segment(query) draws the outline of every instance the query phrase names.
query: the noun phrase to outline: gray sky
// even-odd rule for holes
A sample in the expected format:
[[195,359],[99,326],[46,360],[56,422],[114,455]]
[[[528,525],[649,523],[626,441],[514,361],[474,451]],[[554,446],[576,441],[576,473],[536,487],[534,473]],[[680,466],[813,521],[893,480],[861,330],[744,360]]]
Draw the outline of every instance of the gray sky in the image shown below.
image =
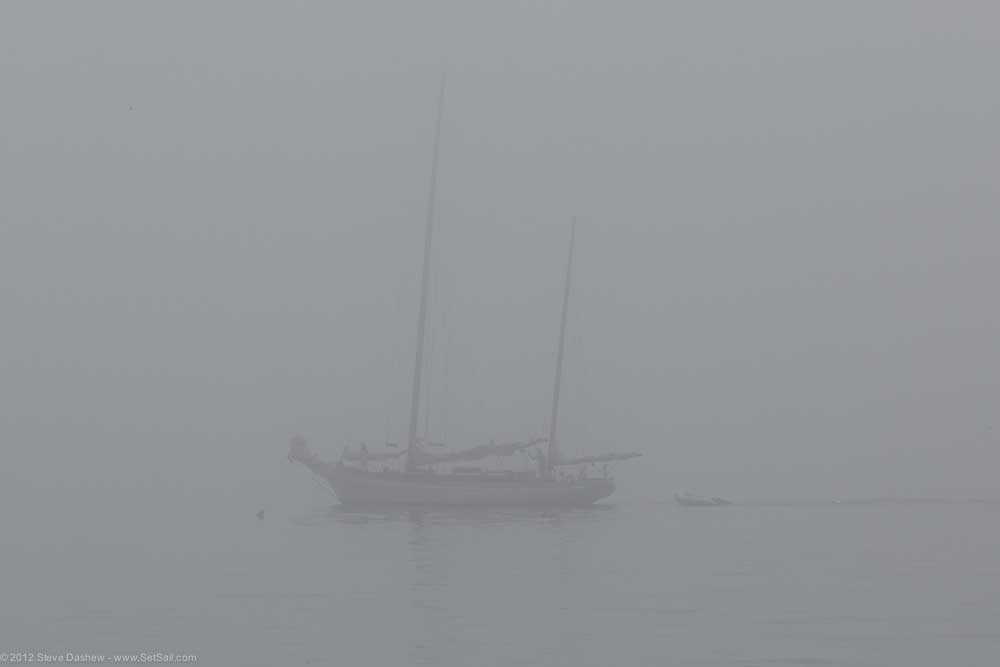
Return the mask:
[[467,444],[543,433],[547,416],[568,220],[581,216],[561,427],[567,449],[644,449],[648,458],[618,471],[624,495],[666,496],[679,486],[741,496],[998,492],[1000,373],[995,285],[1000,283],[1000,89],[996,85],[1000,15],[993,3],[620,3],[564,2],[117,3],[4,3],[0,10],[0,436],[4,487],[15,492],[59,487],[229,489],[274,478],[290,433],[303,431],[317,449],[334,456],[347,440],[398,438],[405,428],[435,94],[442,71],[448,71],[432,313],[431,430]]

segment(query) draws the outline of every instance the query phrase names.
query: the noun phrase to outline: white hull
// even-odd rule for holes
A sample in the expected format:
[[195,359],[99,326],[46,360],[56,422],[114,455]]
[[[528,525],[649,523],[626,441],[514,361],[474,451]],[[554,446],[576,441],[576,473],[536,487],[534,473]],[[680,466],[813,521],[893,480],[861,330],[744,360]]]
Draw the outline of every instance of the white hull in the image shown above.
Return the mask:
[[616,487],[611,479],[588,479],[569,481],[554,481],[535,478],[422,473],[370,472],[339,464],[323,475],[330,484],[339,501],[346,505],[452,506],[586,506],[611,495]]

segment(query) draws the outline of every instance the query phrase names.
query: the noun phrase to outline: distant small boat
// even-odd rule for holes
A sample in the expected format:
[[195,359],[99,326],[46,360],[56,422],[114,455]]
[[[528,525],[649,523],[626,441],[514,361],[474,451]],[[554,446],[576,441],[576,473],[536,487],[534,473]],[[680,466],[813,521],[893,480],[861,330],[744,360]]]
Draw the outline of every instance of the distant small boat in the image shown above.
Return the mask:
[[733,505],[732,501],[719,497],[708,497],[700,496],[686,492],[674,493],[674,497],[677,503],[683,506],[696,507],[694,506],[707,507],[724,506]]

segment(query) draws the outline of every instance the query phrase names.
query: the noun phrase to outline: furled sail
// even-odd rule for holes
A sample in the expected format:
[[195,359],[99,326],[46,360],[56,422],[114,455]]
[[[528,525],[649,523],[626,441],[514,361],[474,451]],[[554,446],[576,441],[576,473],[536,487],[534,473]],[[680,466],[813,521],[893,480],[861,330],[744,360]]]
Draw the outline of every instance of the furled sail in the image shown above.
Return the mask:
[[545,439],[541,438],[523,442],[501,443],[493,443],[451,452],[430,452],[419,449],[412,454],[415,465],[427,465],[450,462],[463,462],[476,461],[495,456],[510,456],[545,442]]
[[566,457],[557,457],[553,464],[557,466],[565,466],[583,464],[602,463],[627,460],[633,458],[641,456],[641,452],[629,452],[625,453],[611,453],[600,455],[587,456],[570,458]]

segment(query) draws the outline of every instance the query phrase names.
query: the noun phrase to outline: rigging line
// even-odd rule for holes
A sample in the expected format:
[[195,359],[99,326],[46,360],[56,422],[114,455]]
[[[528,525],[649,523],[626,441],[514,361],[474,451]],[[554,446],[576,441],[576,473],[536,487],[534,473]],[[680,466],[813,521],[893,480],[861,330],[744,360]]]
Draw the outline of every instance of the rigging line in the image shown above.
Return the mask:
[[441,438],[443,443],[447,445],[448,441],[448,408],[450,399],[449,388],[449,364],[453,339],[452,330],[447,327],[447,311],[442,315],[442,327],[445,331],[446,335],[446,345],[443,353],[442,404],[439,426],[442,432]]
[[429,431],[431,395],[433,386],[432,380],[433,372],[433,360],[435,344],[435,339],[434,330],[432,326],[430,338],[427,365],[425,374],[424,387],[424,394],[425,398],[424,402],[423,427],[423,440],[425,445],[430,445],[430,440]]
[[422,359],[426,322],[427,296],[430,256],[432,247],[434,212],[436,193],[437,171],[446,79],[442,75],[435,126],[434,144],[432,158],[423,255],[423,262],[421,282],[421,299],[418,318],[416,348],[409,420],[406,470],[411,471],[415,469],[413,457],[416,447],[419,413],[419,404],[423,364]]
[[431,406],[431,400],[434,395],[435,367],[435,353],[446,354],[447,350],[440,352],[440,340],[445,322],[443,310],[441,327],[436,326],[431,315],[440,305],[443,301],[441,293],[445,273],[441,267],[439,248],[433,248],[431,253],[430,284],[429,288],[427,309],[430,326],[428,333],[429,339],[429,348],[425,371],[425,377],[423,389],[424,403],[424,420],[423,439],[426,445],[431,444],[430,428],[432,411]]
[[[424,399],[423,430],[423,439],[425,446],[430,444],[430,436],[429,431],[431,407],[431,399],[433,391],[434,361],[435,346],[437,341],[437,332],[432,322],[429,331],[428,353],[425,368],[423,392]],[[428,313],[432,312],[436,303],[438,295],[436,291],[438,284],[438,278],[439,272],[432,268],[430,272],[430,287],[428,297]],[[432,251],[432,264],[436,264],[436,252]]]
[[335,498],[337,497],[334,492],[330,489],[328,485],[324,483],[318,475],[310,469],[307,468],[311,476],[312,481],[318,486]]
[[568,257],[566,267],[564,290],[560,326],[551,414],[549,426],[547,468],[551,476],[555,459],[558,455],[557,431],[563,363],[569,302],[570,301],[575,234],[577,222],[574,217],[571,224]]
[[[388,345],[390,350],[388,375],[390,387],[395,386],[397,377],[405,373],[403,361],[403,345],[399,336],[392,336],[392,342]],[[405,274],[400,272],[394,292],[394,321],[398,322],[402,320],[404,296],[409,278]],[[385,440],[386,444],[392,441],[392,416],[397,403],[395,392],[390,389],[385,392]],[[395,331],[398,327],[392,326],[388,330]]]

